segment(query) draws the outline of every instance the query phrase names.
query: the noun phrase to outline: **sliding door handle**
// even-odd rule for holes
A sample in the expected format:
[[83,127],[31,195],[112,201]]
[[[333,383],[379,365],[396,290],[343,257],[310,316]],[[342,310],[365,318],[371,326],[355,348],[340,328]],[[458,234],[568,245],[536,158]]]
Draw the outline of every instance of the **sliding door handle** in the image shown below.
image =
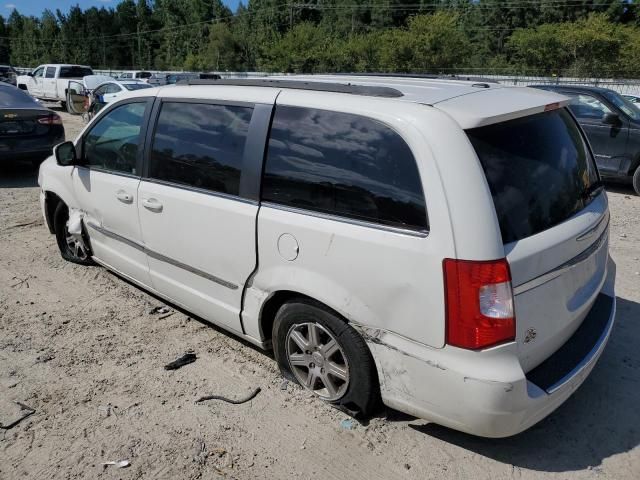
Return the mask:
[[161,212],[163,208],[163,205],[157,199],[153,198],[146,198],[142,200],[142,205],[147,209],[154,212]]

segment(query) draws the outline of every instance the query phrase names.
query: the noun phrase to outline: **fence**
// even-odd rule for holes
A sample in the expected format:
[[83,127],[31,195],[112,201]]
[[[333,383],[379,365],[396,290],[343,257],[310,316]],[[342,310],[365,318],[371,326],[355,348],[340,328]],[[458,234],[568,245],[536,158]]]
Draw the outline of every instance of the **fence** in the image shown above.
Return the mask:
[[[640,96],[640,79],[613,79],[590,77],[583,78],[575,77],[552,77],[530,76],[518,76],[486,75],[474,73],[467,76],[478,78],[483,78],[488,80],[492,80],[505,85],[522,86],[547,84],[558,85],[583,85],[594,86],[611,89],[621,94],[637,95]],[[462,77],[468,74],[458,74]]]
[[[583,85],[596,86],[610,89],[622,94],[636,95],[640,97],[640,79],[622,79],[587,77],[582,78],[576,77],[559,77],[502,75],[484,74],[476,72],[470,73],[461,72],[454,75],[461,77],[481,78],[498,82],[505,85],[524,86],[540,84],[569,85]],[[219,74],[223,78],[233,78],[262,77],[272,75],[274,73],[260,72],[213,72]],[[94,69],[96,75],[116,76],[126,71],[125,69]],[[25,74],[33,69],[20,67],[15,69],[20,73]],[[153,73],[186,73],[179,71],[165,71],[161,72],[154,70],[147,70]]]

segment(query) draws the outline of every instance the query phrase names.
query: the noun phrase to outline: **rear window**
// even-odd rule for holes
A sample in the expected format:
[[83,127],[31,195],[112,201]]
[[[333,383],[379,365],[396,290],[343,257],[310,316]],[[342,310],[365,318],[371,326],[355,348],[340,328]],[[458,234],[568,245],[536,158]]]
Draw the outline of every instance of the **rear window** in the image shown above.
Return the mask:
[[59,78],[81,78],[85,76],[93,75],[93,71],[90,68],[77,66],[63,66],[60,70]]
[[0,104],[5,108],[33,108],[42,109],[44,108],[30,96],[22,90],[0,82]]
[[482,164],[494,201],[504,243],[520,240],[558,225],[585,207],[591,200],[590,191],[598,184],[598,174],[575,121],[565,108],[466,131]]
[[152,86],[145,83],[138,83],[136,84],[123,84],[123,85],[127,90],[131,91],[149,88],[153,88]]

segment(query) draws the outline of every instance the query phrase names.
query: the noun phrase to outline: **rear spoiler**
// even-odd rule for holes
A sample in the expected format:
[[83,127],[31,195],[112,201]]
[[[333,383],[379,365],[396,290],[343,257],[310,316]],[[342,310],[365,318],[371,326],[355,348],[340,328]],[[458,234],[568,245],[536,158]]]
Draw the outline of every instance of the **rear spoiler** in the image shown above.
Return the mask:
[[437,108],[448,114],[465,130],[493,124],[565,107],[570,101],[569,97],[553,92],[524,87],[505,87],[507,88],[478,90],[477,92],[459,96],[433,104]]

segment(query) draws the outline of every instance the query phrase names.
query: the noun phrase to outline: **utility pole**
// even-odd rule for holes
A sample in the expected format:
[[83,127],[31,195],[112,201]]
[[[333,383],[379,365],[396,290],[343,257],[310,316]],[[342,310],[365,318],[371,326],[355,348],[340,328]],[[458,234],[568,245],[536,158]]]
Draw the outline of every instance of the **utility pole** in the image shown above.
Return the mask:
[[141,47],[140,28],[140,24],[141,23],[137,22],[137,38],[138,56],[137,63],[140,65],[136,65],[140,68],[142,68],[141,61],[142,57],[141,56]]

